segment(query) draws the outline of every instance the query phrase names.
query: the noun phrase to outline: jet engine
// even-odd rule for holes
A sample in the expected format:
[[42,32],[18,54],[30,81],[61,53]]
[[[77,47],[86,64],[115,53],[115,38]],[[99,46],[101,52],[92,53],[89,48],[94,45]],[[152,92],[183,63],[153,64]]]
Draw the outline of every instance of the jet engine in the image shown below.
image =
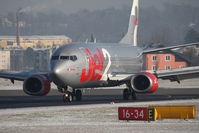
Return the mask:
[[152,74],[147,72],[142,72],[136,75],[131,78],[130,84],[134,91],[140,93],[151,93],[157,90],[158,86],[158,81],[155,75]]
[[34,75],[30,77],[25,80],[23,84],[23,89],[26,94],[36,96],[43,96],[47,94],[48,94],[48,93],[50,90],[50,82],[45,76],[41,75]]

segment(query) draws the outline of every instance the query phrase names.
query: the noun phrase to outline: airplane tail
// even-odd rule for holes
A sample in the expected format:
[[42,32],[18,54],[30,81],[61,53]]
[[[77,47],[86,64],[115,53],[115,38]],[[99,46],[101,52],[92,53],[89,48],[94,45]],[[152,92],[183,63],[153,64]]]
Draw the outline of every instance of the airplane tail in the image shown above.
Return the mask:
[[137,38],[138,22],[139,6],[139,0],[133,0],[133,3],[130,17],[129,22],[128,32],[126,34],[122,39],[120,42],[122,44],[130,44],[136,46],[137,46]]

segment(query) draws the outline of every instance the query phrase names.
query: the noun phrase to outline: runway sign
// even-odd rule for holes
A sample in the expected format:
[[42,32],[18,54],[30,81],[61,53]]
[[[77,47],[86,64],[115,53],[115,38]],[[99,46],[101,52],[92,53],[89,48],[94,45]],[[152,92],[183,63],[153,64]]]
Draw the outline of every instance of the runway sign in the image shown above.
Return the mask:
[[135,107],[119,107],[118,110],[118,114],[119,120],[135,120],[154,121],[158,119],[194,119],[195,117],[195,106],[150,106],[147,108],[140,107],[133,108]]
[[119,120],[146,120],[147,122],[147,108],[138,108],[124,107],[120,107],[119,106],[118,111]]
[[156,112],[155,108],[148,108],[148,121],[155,121],[157,118],[157,110]]
[[194,119],[195,117],[195,106],[149,106],[149,108],[154,108],[154,113],[155,113],[154,117],[155,121],[157,119],[163,119],[167,118],[172,119]]

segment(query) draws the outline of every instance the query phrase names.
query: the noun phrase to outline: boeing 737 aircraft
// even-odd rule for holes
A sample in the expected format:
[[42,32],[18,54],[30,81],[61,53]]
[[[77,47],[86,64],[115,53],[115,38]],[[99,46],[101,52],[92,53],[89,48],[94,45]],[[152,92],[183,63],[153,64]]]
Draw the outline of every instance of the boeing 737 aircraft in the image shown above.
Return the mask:
[[149,53],[188,46],[194,45],[198,45],[199,43],[186,44],[162,48],[150,49],[145,49],[137,46],[137,39],[138,17],[138,0],[134,0],[133,4],[130,18],[128,31],[124,38],[118,43],[73,43],[66,45],[62,46],[55,51],[52,56],[50,63],[50,67],[51,71],[48,73],[37,73],[30,75],[22,73],[15,74],[7,73],[0,73],[0,77],[10,79],[14,84],[14,80],[24,81],[23,86],[24,92],[30,95],[39,96],[43,96],[47,94],[50,90],[50,85],[52,81],[56,84],[59,91],[64,93],[64,101],[68,102],[72,101],[74,96],[79,102],[82,98],[82,94],[81,90],[84,88],[109,87],[112,87],[121,85],[126,84],[127,88],[124,89],[123,94],[123,98],[127,100],[130,96],[134,99],[136,99],[136,93],[151,93],[155,91],[158,87],[158,78],[167,79],[174,81],[179,81],[183,79],[187,79],[192,78],[199,77],[199,69],[194,69],[173,71],[162,73],[151,73],[142,71],[143,55]]

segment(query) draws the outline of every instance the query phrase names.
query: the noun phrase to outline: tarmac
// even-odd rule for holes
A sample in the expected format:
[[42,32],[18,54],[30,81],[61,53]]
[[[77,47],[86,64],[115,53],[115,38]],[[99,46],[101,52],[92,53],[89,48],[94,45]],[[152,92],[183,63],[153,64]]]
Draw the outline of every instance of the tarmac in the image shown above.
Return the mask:
[[[181,85],[174,83],[164,82],[156,92],[151,94],[138,94],[138,99],[135,101],[130,100],[126,101],[122,100],[122,94],[123,88],[117,88],[87,89],[83,90],[83,99],[79,102],[75,101],[71,103],[66,104],[62,102],[62,95],[56,89],[52,89],[50,93],[46,96],[42,97],[27,96],[21,89],[10,89],[0,88],[0,132],[5,133],[15,132],[16,133],[33,133],[37,132],[44,133],[64,132],[69,133],[107,133],[119,133],[123,132],[128,133],[147,133],[169,133],[167,132],[176,133],[198,133],[199,129],[199,97],[198,78],[193,80],[187,81]],[[196,106],[196,119],[161,119],[153,122],[141,121],[122,121],[118,120],[118,107],[146,107],[150,105],[192,105]]]
[[[71,133],[122,133],[120,132],[129,133],[169,133],[198,133],[199,127],[199,99],[193,99],[191,100],[176,100],[156,101],[148,102],[150,101],[142,102],[125,103],[105,104],[98,104],[78,105],[43,107],[35,107],[11,109],[6,109],[0,110],[0,132],[5,133],[9,133],[13,132],[18,133],[36,133],[34,132],[43,133],[64,133],[62,132]],[[150,122],[146,121],[122,121],[118,120],[118,107],[146,107],[150,105],[196,105],[196,119],[162,119]]]

